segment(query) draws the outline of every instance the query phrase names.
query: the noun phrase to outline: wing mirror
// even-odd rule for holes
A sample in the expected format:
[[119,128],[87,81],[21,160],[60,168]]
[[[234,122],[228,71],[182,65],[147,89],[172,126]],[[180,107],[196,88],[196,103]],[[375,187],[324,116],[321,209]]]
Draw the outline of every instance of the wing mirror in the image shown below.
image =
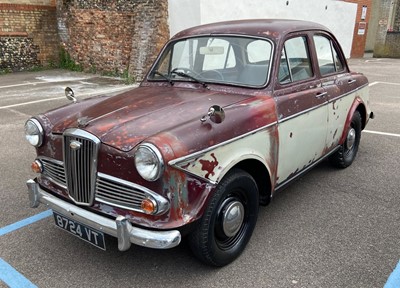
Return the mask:
[[218,124],[223,122],[225,118],[225,113],[223,109],[223,108],[218,105],[214,105],[210,107],[207,114],[203,116],[200,120],[201,122],[205,122],[207,119],[208,118],[214,123]]
[[65,90],[65,94],[66,98],[74,103],[78,102],[77,101],[77,98],[75,96],[73,91],[70,87],[66,87]]

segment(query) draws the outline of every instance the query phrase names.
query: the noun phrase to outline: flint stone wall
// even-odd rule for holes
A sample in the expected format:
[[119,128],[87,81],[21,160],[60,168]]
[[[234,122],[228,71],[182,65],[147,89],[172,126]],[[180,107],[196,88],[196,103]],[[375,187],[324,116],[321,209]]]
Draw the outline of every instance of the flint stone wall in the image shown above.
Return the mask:
[[[59,40],[57,31],[56,10],[55,4],[49,7],[52,3],[48,1],[39,2],[47,5],[40,5],[0,3],[0,70],[22,71],[28,69],[41,65],[46,65],[58,62],[58,54]],[[31,1],[35,4],[39,1]],[[20,1],[13,1],[19,3]]]

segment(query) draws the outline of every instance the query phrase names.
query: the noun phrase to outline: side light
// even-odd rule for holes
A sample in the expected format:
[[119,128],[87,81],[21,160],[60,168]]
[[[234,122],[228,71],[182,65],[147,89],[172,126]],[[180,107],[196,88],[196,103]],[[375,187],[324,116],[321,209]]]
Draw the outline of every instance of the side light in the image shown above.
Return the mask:
[[38,160],[34,160],[36,161],[32,162],[31,167],[32,171],[36,173],[42,173],[43,171],[43,167],[42,163]]
[[141,205],[141,209],[147,214],[155,214],[157,211],[157,205],[155,201],[151,199],[147,198],[143,200],[142,199]]

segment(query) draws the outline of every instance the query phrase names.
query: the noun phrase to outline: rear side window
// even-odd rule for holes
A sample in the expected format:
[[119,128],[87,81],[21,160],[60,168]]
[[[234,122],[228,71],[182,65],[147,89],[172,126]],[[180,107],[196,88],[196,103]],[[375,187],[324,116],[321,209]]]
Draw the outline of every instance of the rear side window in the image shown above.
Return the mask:
[[298,37],[289,39],[285,42],[284,47],[281,54],[280,66],[279,71],[279,83],[284,84],[304,80],[312,77],[313,75],[308,49],[307,38],[305,37]]
[[317,55],[319,68],[321,75],[326,75],[343,71],[344,70],[344,66],[341,60],[337,51],[333,45],[331,40],[325,36],[318,35],[314,36],[314,41]]

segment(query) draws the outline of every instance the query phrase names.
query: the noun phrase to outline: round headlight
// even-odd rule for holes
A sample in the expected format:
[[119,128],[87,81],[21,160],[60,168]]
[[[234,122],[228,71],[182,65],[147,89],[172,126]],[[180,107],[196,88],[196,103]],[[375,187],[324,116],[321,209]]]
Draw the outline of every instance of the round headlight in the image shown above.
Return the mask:
[[164,163],[163,165],[163,160],[161,154],[157,148],[151,144],[147,143],[139,146],[135,153],[135,165],[138,172],[145,180],[150,181],[156,181],[161,176],[163,169]]
[[42,144],[43,140],[43,129],[40,123],[40,122],[35,119],[32,118],[25,123],[25,137],[30,144],[36,147],[38,147]]

